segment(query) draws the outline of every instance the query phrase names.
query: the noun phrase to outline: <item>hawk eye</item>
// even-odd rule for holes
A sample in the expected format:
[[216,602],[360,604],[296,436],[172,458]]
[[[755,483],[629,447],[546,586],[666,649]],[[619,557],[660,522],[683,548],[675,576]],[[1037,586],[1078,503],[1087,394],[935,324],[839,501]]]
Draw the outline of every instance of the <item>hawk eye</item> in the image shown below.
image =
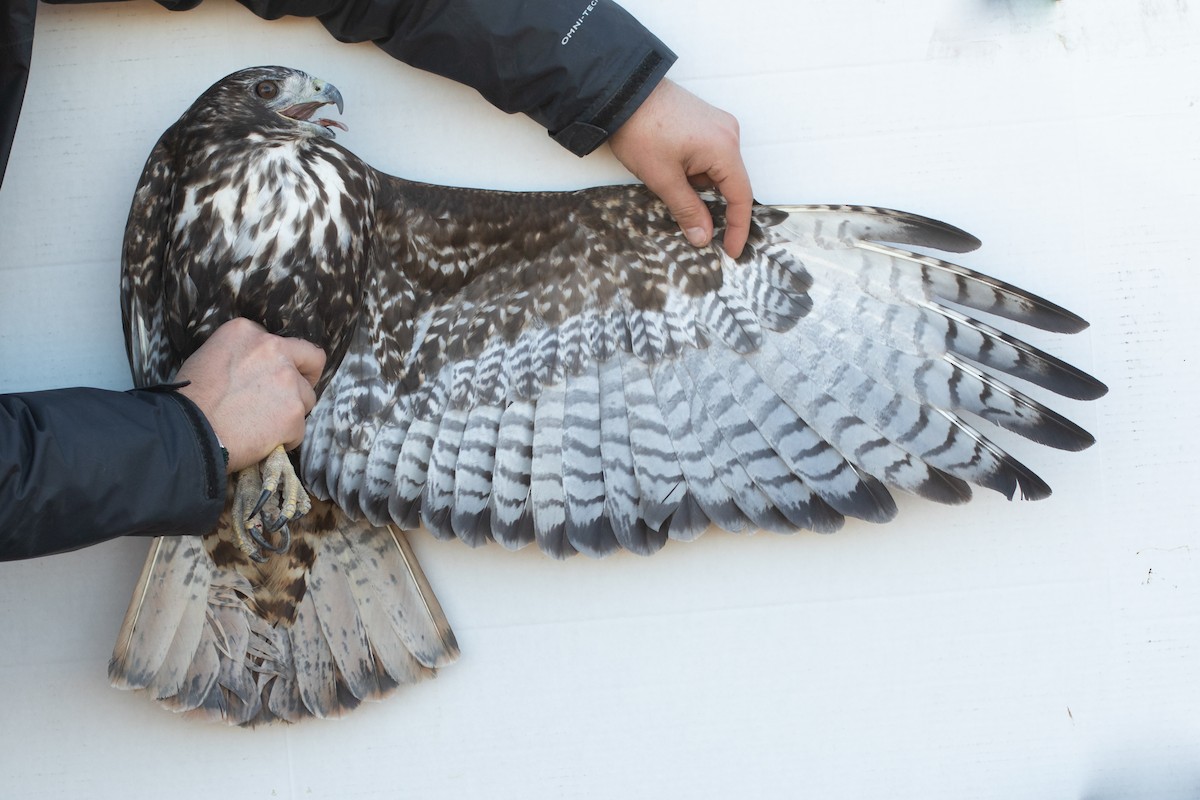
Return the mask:
[[279,89],[278,84],[274,81],[267,80],[259,83],[255,86],[255,92],[257,96],[265,100],[272,100],[278,95]]

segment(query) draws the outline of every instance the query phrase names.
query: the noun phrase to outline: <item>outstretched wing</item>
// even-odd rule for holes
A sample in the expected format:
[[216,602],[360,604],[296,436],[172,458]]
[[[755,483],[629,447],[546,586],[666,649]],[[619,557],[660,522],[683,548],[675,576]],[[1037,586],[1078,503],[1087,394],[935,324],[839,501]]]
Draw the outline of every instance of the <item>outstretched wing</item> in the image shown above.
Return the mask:
[[[896,513],[889,486],[952,504],[970,498],[969,483],[1036,499],[1050,494],[1045,483],[982,434],[964,413],[1054,447],[1080,450],[1094,441],[1084,430],[996,378],[993,371],[1008,373],[1072,398],[1098,398],[1106,389],[1092,377],[957,310],[961,305],[1054,331],[1080,331],[1087,323],[1056,305],[984,275],[880,242],[965,252],[979,241],[952,226],[906,213],[863,207],[756,207],[748,251],[736,262],[715,247],[697,250],[686,243],[663,206],[642,187],[624,186],[555,194],[521,194],[448,189],[386,179],[374,266],[365,313],[350,350],[310,419],[303,455],[304,476],[316,494],[334,498],[346,511],[411,529],[422,523],[439,537],[519,547],[534,541],[550,555],[603,555],[619,548],[650,554],[670,539],[693,539],[707,528],[834,531],[847,516],[883,522]],[[724,208],[715,196],[709,204],[719,222]]]

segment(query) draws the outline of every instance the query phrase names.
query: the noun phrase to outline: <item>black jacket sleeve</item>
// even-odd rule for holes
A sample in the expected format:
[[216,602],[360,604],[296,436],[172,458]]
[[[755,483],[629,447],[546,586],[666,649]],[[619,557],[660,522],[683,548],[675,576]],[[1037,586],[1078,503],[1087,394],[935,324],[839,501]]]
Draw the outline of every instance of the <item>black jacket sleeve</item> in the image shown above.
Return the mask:
[[37,0],[0,0],[0,70],[0,184],[2,184],[10,153],[24,96],[31,62],[36,8]]
[[592,151],[627,120],[672,65],[675,54],[612,0],[528,0],[519,3],[485,0],[239,0],[262,17],[295,12],[286,9],[311,5],[326,28],[341,41],[371,40],[389,54],[417,68],[442,75],[477,89],[489,102],[506,112],[523,112],[545,127],[556,141],[580,156]]
[[[676,57],[665,45],[612,0],[339,0],[238,0],[257,15],[269,19],[290,15],[317,17],[338,40],[349,42],[371,41],[396,58],[415,67],[444,76],[477,89],[490,103],[507,112],[523,112],[545,127],[557,142],[580,156],[591,152],[628,119],[670,67]],[[194,7],[200,0],[157,0],[168,8]]]
[[[542,124],[556,141],[579,156],[591,152],[628,119],[672,65],[676,55],[612,0],[240,0],[257,15],[269,19],[290,16],[317,17],[336,38],[350,42],[373,41],[393,57],[476,88],[489,102],[508,112],[523,112]],[[23,98],[30,62],[37,0],[0,0],[0,176],[2,180]],[[185,10],[197,6],[201,0],[157,0],[170,10]],[[88,0],[48,0],[52,2],[79,2]]]
[[[69,390],[0,398],[0,560],[68,550],[124,534],[201,533],[211,529],[223,505],[224,474],[214,466],[218,445],[209,427],[189,401],[174,393]],[[269,19],[287,15],[316,17],[342,41],[372,41],[396,58],[475,87],[493,104],[508,112],[524,112],[546,127],[556,140],[579,156],[591,151],[628,119],[674,62],[674,54],[611,0],[240,0],[256,14]],[[1,0],[0,45],[0,180],[14,130],[30,61],[36,0]],[[201,0],[157,0],[167,8],[185,10]]]
[[212,530],[224,505],[227,482],[219,443],[200,411],[185,397],[173,391],[137,390],[126,393],[93,389],[69,389],[0,396],[0,561],[67,551],[123,535],[204,534]]

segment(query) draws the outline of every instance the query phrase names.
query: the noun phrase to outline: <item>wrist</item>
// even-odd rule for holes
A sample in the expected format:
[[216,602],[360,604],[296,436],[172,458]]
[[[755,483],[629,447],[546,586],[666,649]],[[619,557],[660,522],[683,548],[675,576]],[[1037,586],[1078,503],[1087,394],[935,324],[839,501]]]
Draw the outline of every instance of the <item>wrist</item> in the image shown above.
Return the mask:
[[574,122],[557,131],[551,132],[551,136],[562,146],[579,156],[587,155],[613,136],[641,109],[657,87],[664,82],[666,73],[674,62],[674,55],[665,56],[657,52],[650,52],[634,69],[626,79],[605,101],[600,107],[584,115],[583,119]]

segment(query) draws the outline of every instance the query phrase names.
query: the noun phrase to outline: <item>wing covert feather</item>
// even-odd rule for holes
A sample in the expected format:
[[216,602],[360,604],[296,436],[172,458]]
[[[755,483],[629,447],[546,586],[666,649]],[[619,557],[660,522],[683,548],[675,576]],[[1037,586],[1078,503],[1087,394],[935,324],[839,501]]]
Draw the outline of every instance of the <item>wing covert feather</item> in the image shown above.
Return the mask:
[[166,333],[162,271],[167,259],[169,216],[174,197],[175,173],[170,143],[165,135],[153,149],[146,162],[134,195],[124,235],[122,254],[121,301],[122,319],[127,352],[135,386],[141,387],[167,382],[179,365],[172,357]]

